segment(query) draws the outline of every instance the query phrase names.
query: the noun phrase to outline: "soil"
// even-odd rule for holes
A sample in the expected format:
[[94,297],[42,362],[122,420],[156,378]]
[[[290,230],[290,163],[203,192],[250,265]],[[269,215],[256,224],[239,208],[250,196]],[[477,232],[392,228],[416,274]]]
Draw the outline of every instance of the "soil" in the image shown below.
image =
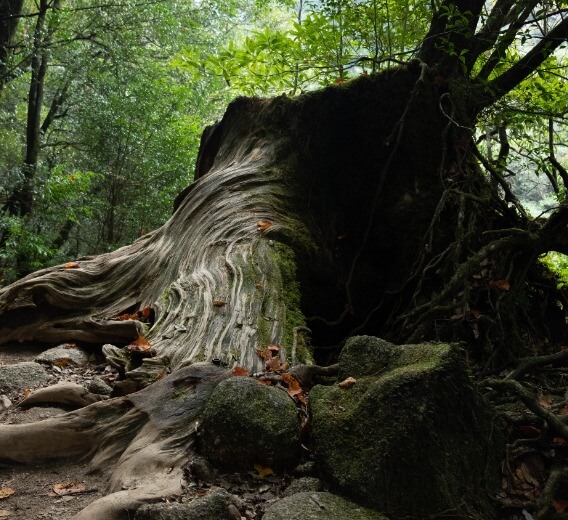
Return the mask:
[[[105,495],[105,487],[108,477],[89,471],[89,460],[50,460],[42,464],[26,465],[0,464],[0,518],[6,517],[12,520],[32,520],[49,519],[68,520],[93,501]],[[257,470],[242,474],[213,474],[209,482],[188,480],[184,494],[174,500],[187,501],[204,494],[213,486],[221,486],[239,498],[241,517],[247,520],[260,519],[268,506],[284,496],[284,491],[293,479],[290,475],[261,475]],[[67,381],[87,386],[94,377],[98,377],[111,385],[118,377],[117,372],[94,353],[87,367],[63,366],[45,366],[50,377],[45,386]],[[0,424],[22,424],[50,418],[65,413],[70,410],[50,405],[36,406],[25,409],[16,406],[30,391],[25,389],[6,394],[12,403],[11,407],[0,413]],[[0,347],[0,364],[7,365],[33,360],[48,347],[17,345]],[[82,491],[61,495],[54,492],[54,487],[57,483],[76,488],[78,484]]]

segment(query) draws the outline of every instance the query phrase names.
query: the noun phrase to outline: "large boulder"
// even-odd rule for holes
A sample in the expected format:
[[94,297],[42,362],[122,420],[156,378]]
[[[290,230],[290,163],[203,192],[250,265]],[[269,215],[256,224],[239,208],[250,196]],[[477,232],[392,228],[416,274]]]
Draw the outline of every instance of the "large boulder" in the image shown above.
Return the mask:
[[199,435],[199,444],[202,452],[212,463],[228,468],[249,470],[256,464],[277,468],[287,468],[297,464],[300,454],[300,419],[295,404],[287,393],[278,388],[264,385],[251,378],[243,377],[233,377],[222,382],[216,387],[208,401],[203,414]]
[[388,520],[385,516],[375,511],[363,507],[346,499],[327,492],[302,492],[282,499],[271,506],[263,516],[263,520]]
[[492,517],[487,491],[496,485],[499,451],[493,449],[498,429],[491,411],[472,386],[461,350],[457,346],[441,343],[396,346],[377,338],[363,337],[350,338],[339,357],[339,379],[355,378],[351,385],[317,386],[310,393],[313,449],[322,475],[340,492],[395,518],[426,518],[449,510],[456,516],[475,513],[481,518]]

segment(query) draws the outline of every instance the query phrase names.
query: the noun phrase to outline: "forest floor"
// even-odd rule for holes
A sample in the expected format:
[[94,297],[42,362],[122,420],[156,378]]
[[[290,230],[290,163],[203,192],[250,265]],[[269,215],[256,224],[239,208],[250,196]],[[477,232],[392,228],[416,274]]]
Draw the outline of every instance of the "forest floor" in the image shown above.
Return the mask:
[[[0,460],[0,517],[18,520],[69,519],[93,501],[105,495],[108,476],[89,472],[89,461],[73,459],[49,461],[43,464],[25,465],[3,464]],[[508,424],[507,456],[502,465],[502,489],[494,499],[502,505],[498,518],[505,520],[518,520],[533,519],[532,514],[547,482],[551,469],[568,465],[568,441],[548,431],[546,425],[513,399],[505,398],[497,407],[506,406],[506,412],[500,411]],[[188,501],[205,494],[214,486],[223,487],[237,498],[242,520],[259,520],[271,504],[286,495],[286,488],[300,475],[264,474],[252,469],[249,473],[231,474],[213,473],[210,479],[187,482],[184,494],[174,500]],[[566,389],[566,371],[562,368],[554,370],[545,368],[543,372],[525,379],[524,383],[538,396],[538,405],[564,416],[568,415],[568,393]],[[119,375],[101,358],[94,357],[86,367],[66,366],[44,366],[50,378],[44,386],[66,381],[86,386],[96,377],[112,385]],[[50,418],[68,412],[63,408],[51,405],[40,405],[27,408],[17,407],[18,403],[28,394],[30,390],[20,390],[6,394],[13,405],[0,413],[0,424],[21,424]],[[0,365],[7,365],[34,360],[45,348],[18,345],[14,347],[0,347]],[[558,490],[552,502],[553,518],[565,518],[568,514],[568,485]]]
[[[93,501],[105,495],[105,488],[109,476],[89,472],[89,461],[73,459],[48,461],[42,464],[24,465],[0,464],[0,518],[8,518],[12,520],[45,520],[49,519],[68,520]],[[243,474],[215,474],[211,482],[189,482],[183,496],[175,498],[184,501],[206,494],[212,486],[222,487],[237,497],[242,517],[248,520],[260,519],[267,507],[284,496],[285,489],[293,479],[290,475],[260,475],[256,470]],[[117,377],[117,373],[101,360],[96,360],[86,367],[58,366],[45,367],[50,377],[45,386],[67,381],[85,386],[96,376],[110,383]],[[50,418],[65,413],[70,410],[51,405],[40,405],[22,409],[16,405],[30,392],[23,389],[6,394],[13,405],[0,413],[0,424],[22,424]],[[38,347],[18,345],[14,347],[0,347],[0,366],[33,361],[46,347]]]

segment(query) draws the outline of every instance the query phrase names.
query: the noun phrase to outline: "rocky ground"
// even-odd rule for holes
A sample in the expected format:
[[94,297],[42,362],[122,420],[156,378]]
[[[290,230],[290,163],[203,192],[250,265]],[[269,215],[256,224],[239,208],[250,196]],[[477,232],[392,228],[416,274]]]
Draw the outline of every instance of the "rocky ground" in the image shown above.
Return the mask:
[[[91,389],[96,388],[101,392],[110,392],[110,386],[118,377],[117,371],[96,354],[83,355],[81,350],[68,345],[63,354],[38,363],[46,347],[16,345],[12,347],[0,347],[0,424],[21,424],[50,418],[68,411],[72,408],[47,404],[26,407],[18,405],[35,390],[59,383],[72,382]],[[104,495],[106,477],[88,472],[88,460],[80,461],[74,460],[50,461],[40,465],[20,466],[0,464],[0,518],[5,517],[16,520],[68,519],[96,499]],[[243,516],[235,516],[236,520],[261,518],[267,507],[286,495],[286,490],[294,480],[291,490],[319,490],[322,484],[319,480],[308,476],[312,470],[309,464],[299,468],[295,477],[291,475],[274,474],[263,467],[245,474],[222,474],[212,471],[210,467],[203,466],[194,471],[202,477],[188,482],[185,496],[176,499],[188,499],[205,495],[221,486],[232,494]],[[17,367],[12,370],[6,367]]]

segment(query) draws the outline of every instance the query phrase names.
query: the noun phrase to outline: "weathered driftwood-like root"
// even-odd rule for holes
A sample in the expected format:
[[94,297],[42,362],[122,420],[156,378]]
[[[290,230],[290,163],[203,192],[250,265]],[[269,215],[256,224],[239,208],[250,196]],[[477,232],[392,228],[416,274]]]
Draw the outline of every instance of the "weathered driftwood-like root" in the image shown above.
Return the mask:
[[511,379],[490,379],[482,381],[483,386],[491,388],[499,392],[510,392],[524,404],[531,412],[544,421],[555,434],[568,440],[568,425],[563,422],[557,415],[544,408],[539,404],[536,396],[519,382]]
[[31,463],[48,459],[92,456],[91,469],[109,474],[108,495],[94,502],[76,516],[76,520],[109,520],[125,518],[125,511],[133,511],[146,501],[180,494],[182,490],[183,468],[193,444],[199,418],[212,391],[220,381],[230,376],[230,371],[207,363],[201,363],[179,370],[143,390],[128,396],[95,403],[79,410],[37,423],[0,426],[0,460],[22,463]]
[[53,403],[76,408],[84,407],[97,402],[105,400],[108,397],[91,393],[82,386],[71,382],[64,382],[58,384],[43,388],[34,391],[17,405],[23,407],[45,403]]
[[564,350],[556,353],[544,356],[527,357],[519,359],[516,361],[517,366],[507,377],[507,379],[518,380],[524,375],[533,369],[550,365],[563,367],[568,365],[568,350]]

